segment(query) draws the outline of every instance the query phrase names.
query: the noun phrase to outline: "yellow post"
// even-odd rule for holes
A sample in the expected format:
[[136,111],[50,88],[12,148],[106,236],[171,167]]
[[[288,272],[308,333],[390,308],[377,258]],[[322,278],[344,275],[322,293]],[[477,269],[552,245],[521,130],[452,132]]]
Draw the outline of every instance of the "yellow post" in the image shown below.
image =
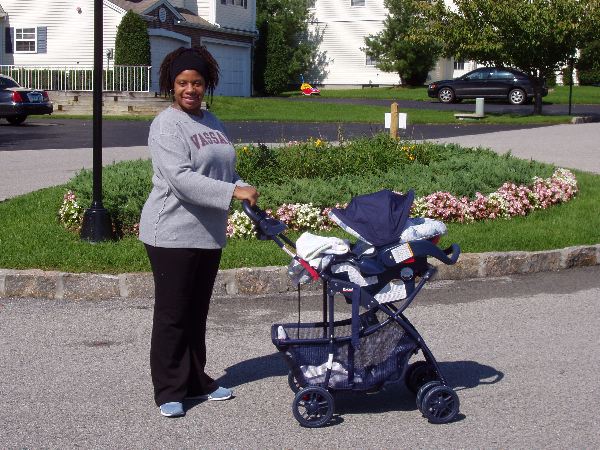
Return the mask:
[[395,102],[391,104],[390,127],[390,136],[393,140],[398,138],[398,104]]

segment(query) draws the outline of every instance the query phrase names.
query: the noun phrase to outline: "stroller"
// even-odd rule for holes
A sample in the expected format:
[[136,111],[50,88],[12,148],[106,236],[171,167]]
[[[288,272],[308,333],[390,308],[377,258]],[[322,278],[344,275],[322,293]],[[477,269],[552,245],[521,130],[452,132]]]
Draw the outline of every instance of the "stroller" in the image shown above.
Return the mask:
[[[358,239],[353,244],[338,238],[320,238],[304,233],[295,243],[285,236],[286,225],[244,201],[243,209],[253,222],[259,239],[272,240],[293,258],[288,271],[294,282],[301,284],[313,280],[322,280],[323,319],[316,323],[289,323],[273,324],[271,330],[272,342],[281,353],[289,367],[288,382],[295,395],[292,405],[293,415],[303,427],[321,427],[332,419],[334,412],[334,393],[338,391],[376,392],[387,382],[404,380],[407,388],[415,394],[418,410],[432,423],[447,423],[455,419],[459,410],[459,398],[452,388],[448,386],[433,355],[418,332],[405,316],[404,311],[437,271],[427,258],[434,258],[446,264],[455,264],[461,251],[455,243],[443,251],[436,245],[440,236],[446,232],[444,223],[430,219],[416,219],[408,217],[414,196],[413,190],[404,195],[385,190],[353,198],[345,209],[333,209],[328,217]],[[350,319],[335,320],[336,300],[341,296],[351,307]],[[314,244],[309,251],[311,258],[301,258],[299,254],[306,255],[306,248],[300,249],[300,242],[307,240]],[[409,359],[421,350],[425,359],[409,364]]]

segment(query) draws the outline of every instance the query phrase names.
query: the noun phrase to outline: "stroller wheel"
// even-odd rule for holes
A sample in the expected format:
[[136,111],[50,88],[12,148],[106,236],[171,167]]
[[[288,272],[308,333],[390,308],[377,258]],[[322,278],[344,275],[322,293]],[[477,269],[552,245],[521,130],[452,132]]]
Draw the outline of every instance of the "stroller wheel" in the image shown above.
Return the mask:
[[325,389],[318,386],[310,386],[299,391],[295,396],[292,407],[294,417],[302,426],[312,428],[321,427],[331,420],[334,412],[334,400],[332,395]]
[[288,383],[291,390],[295,393],[297,393],[302,387],[298,382],[293,374],[291,370],[288,373]]
[[422,386],[431,381],[435,381],[438,377],[434,367],[425,361],[417,361],[409,366],[406,372],[405,381],[407,388],[412,392],[416,394]]
[[421,411],[430,423],[439,424],[448,423],[455,419],[459,411],[459,399],[457,394],[448,386],[441,385],[432,387],[424,394],[421,405]]
[[434,380],[436,381],[431,381],[426,383],[417,391],[416,398],[416,404],[418,409],[422,412],[421,409],[421,403],[424,397],[424,396],[427,392],[429,390],[433,387],[442,385],[440,381]]

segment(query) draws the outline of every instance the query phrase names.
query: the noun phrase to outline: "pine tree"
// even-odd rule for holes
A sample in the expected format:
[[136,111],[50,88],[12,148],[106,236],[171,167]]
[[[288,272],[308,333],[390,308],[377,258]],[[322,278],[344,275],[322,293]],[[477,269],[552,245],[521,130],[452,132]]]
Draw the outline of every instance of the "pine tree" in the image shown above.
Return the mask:
[[147,66],[151,64],[150,42],[146,24],[141,17],[130,10],[126,13],[118,27],[116,36],[115,47],[115,65],[142,65]]

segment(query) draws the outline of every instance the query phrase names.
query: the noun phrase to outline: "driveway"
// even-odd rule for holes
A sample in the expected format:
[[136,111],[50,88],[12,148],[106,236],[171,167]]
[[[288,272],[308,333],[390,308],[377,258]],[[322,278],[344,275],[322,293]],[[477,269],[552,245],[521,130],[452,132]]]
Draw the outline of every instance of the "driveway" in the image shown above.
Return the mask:
[[[556,272],[455,282],[433,282],[405,312],[423,337],[461,401],[461,414],[456,422],[445,425],[430,425],[416,410],[414,398],[401,383],[390,384],[377,394],[336,394],[336,413],[331,426],[314,430],[301,428],[291,414],[292,395],[286,381],[287,369],[270,340],[271,323],[297,321],[297,306],[293,297],[215,299],[209,317],[208,330],[209,371],[223,384],[234,388],[235,398],[226,402],[189,403],[185,418],[171,419],[162,418],[153,403],[148,360],[152,299],[71,302],[27,299],[0,299],[0,440],[3,448],[92,448],[96,449],[201,448],[220,449],[393,448],[598,448],[600,444],[600,389],[597,378],[600,371],[600,287],[600,266]],[[302,321],[320,318],[320,301],[309,297],[302,304]],[[345,302],[338,303],[338,314],[347,314]]]

